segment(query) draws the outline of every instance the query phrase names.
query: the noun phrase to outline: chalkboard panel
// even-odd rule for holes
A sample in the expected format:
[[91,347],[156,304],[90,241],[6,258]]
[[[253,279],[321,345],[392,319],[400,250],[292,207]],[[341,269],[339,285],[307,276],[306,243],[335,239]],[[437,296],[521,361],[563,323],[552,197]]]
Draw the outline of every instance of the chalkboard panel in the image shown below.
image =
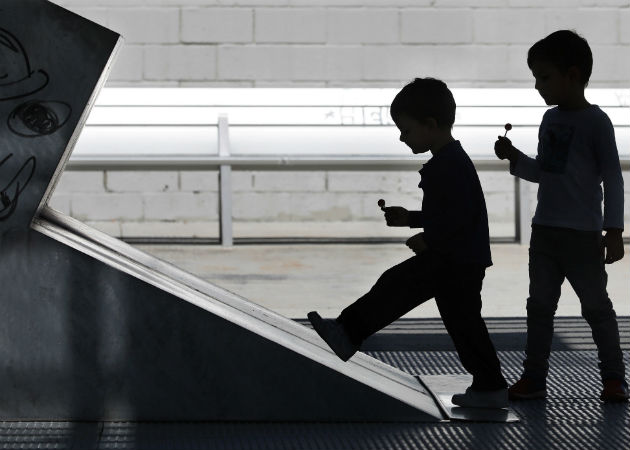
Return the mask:
[[46,201],[71,152],[99,89],[103,83],[121,39],[118,34],[45,0],[3,0],[0,4],[0,236],[10,229],[27,228],[39,209]]

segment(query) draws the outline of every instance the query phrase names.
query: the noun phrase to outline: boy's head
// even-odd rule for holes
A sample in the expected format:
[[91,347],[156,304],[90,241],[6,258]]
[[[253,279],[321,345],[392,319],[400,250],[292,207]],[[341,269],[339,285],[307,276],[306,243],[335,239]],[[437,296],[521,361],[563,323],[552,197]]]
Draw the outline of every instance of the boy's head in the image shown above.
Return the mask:
[[567,30],[559,30],[537,42],[529,49],[527,59],[528,65],[536,80],[536,88],[548,104],[557,104],[563,100],[563,96],[567,96],[567,90],[583,91],[589,81],[592,71],[593,59],[591,50],[586,40],[573,31]]
[[394,121],[402,114],[422,122],[428,119],[434,119],[438,127],[443,128],[451,129],[455,119],[455,112],[456,106],[453,96],[451,92],[443,81],[432,78],[417,78],[408,84],[397,94],[392,103],[390,109],[390,113]]
[[454,123],[456,106],[452,93],[443,81],[432,78],[417,78],[408,84],[395,96],[390,108],[390,115],[401,132],[400,140],[404,142],[416,153],[422,153],[428,151],[432,144],[433,134],[449,134]]

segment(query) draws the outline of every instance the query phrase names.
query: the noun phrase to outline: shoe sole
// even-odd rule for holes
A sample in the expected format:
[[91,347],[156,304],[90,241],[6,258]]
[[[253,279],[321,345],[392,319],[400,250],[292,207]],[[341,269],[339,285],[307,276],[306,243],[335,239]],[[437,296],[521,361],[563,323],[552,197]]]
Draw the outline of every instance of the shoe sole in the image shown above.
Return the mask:
[[454,406],[465,408],[489,409],[504,409],[509,407],[509,403],[501,404],[491,404],[493,405],[485,404],[466,404],[464,401],[464,404],[459,403],[455,403],[453,400],[452,402]]
[[600,396],[600,400],[601,400],[608,403],[621,403],[628,402],[629,398],[629,397],[623,395],[605,396],[601,395],[603,396]]
[[538,391],[528,394],[518,394],[508,393],[508,396],[509,400],[528,400],[543,399],[547,397],[546,391]]

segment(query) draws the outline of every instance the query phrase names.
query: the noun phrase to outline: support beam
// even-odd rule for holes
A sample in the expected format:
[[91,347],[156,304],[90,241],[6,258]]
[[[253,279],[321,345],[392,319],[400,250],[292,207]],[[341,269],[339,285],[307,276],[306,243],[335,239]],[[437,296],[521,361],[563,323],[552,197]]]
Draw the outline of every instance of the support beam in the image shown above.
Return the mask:
[[[229,247],[233,245],[232,203],[232,192],[231,165],[223,164],[219,168],[219,212],[220,234],[220,241],[222,246]],[[226,115],[220,115],[218,123],[219,157],[227,158],[230,156],[229,133],[228,119]]]

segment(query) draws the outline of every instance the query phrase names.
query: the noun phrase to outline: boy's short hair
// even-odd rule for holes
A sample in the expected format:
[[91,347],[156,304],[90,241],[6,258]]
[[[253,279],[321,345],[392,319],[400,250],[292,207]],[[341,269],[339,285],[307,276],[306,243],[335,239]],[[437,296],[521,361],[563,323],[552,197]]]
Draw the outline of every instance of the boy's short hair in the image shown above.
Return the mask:
[[412,82],[403,87],[401,91],[397,94],[392,102],[390,109],[390,114],[394,120],[401,114],[405,114],[419,121],[423,121],[432,117],[440,128],[450,128],[454,125],[456,105],[455,101],[451,92],[443,81],[433,78],[415,78]]
[[593,60],[592,53],[587,41],[575,32],[570,30],[560,30],[551,34],[534,44],[528,51],[527,63],[530,69],[535,61],[547,62],[555,66],[564,73],[573,65],[579,69],[584,87],[588,84],[592,72]]

